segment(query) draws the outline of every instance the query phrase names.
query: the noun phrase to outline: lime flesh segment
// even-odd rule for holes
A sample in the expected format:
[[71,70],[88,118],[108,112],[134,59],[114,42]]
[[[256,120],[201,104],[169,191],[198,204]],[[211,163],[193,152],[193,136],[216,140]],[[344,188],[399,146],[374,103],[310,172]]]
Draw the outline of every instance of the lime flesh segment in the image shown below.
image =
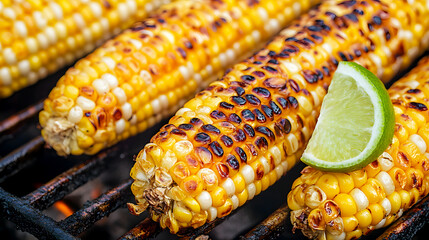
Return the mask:
[[374,160],[388,147],[392,140],[394,131],[394,110],[388,94],[382,82],[372,73],[358,64],[351,62],[340,62],[322,104],[320,115],[313,134],[302,156],[302,161],[320,170],[326,171],[345,172],[362,168]]

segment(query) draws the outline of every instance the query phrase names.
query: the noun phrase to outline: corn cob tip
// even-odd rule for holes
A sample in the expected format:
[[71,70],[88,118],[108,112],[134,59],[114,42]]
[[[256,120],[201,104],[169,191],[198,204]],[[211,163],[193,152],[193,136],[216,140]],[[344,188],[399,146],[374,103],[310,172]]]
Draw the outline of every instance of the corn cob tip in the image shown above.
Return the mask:
[[60,156],[65,156],[70,154],[71,150],[70,146],[71,142],[75,141],[76,137],[75,138],[76,132],[76,125],[68,120],[64,117],[54,117],[56,118],[51,118],[47,120],[46,125],[42,131],[42,135],[48,145],[55,149]]

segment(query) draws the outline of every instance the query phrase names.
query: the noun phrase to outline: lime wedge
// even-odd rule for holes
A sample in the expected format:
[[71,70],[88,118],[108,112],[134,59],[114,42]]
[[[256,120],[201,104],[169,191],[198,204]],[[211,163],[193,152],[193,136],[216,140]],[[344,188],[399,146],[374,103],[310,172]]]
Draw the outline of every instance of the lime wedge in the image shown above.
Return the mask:
[[386,89],[383,84],[373,73],[356,63],[352,62],[340,62],[327,93],[322,103],[320,115],[313,134],[302,156],[302,161],[307,164],[323,171],[345,172],[362,168],[374,160],[389,146],[393,137],[395,121],[393,107]]

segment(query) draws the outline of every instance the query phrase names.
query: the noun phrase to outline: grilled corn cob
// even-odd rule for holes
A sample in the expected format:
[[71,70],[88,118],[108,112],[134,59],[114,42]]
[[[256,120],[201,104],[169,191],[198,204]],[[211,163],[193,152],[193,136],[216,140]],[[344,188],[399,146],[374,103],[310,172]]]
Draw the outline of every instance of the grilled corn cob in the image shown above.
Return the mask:
[[155,0],[115,0],[67,1],[42,0],[22,1],[7,0],[0,2],[0,98],[8,97],[15,91],[34,83],[67,64],[71,64],[76,59],[91,51],[105,40],[124,29],[130,27],[132,23],[145,17],[147,13],[158,7],[163,3],[170,2],[170,0],[159,1]]
[[[148,209],[153,219],[164,228],[168,227],[173,234],[183,228],[190,227],[195,228],[218,217],[223,217],[273,184],[297,161],[314,128],[320,105],[339,60],[353,60],[363,64],[387,82],[402,66],[409,64],[412,59],[428,45],[422,40],[427,28],[427,21],[415,16],[428,13],[422,1],[416,1],[412,4],[401,1],[391,4],[375,1],[326,1],[286,29],[260,52],[242,63],[236,65],[220,80],[212,83],[208,88],[186,103],[175,115],[151,140],[138,155],[130,174],[134,181],[131,188],[138,204],[128,204],[131,213],[138,214]],[[409,18],[403,19],[401,14],[406,14]]]
[[426,57],[406,76],[394,84],[389,90],[390,97],[394,106],[396,123],[395,134],[391,144],[385,152],[376,160],[363,169],[347,173],[332,173],[319,171],[307,166],[302,172],[302,176],[295,181],[291,191],[288,196],[288,204],[293,211],[291,215],[291,220],[295,227],[303,229],[303,233],[309,237],[324,239],[355,239],[373,230],[389,225],[420,199],[429,193],[429,154],[427,148],[429,141],[429,119],[427,114],[429,69],[429,58]]
[[144,130],[159,121],[163,117],[171,115],[199,90],[205,87],[234,62],[244,59],[243,55],[276,33],[302,10],[306,10],[317,1],[304,0],[299,2],[270,0],[257,2],[244,0],[237,1],[197,0],[175,2],[165,6],[160,13],[147,20],[137,24],[84,59],[80,61],[62,77],[45,102],[44,109],[40,114],[43,138],[60,154],[94,154],[103,148]]

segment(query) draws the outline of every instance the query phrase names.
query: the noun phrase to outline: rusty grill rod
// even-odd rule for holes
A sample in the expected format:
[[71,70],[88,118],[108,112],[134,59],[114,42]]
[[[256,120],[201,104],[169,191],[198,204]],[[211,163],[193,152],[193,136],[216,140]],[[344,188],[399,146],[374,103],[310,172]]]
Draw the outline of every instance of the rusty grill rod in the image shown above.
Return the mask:
[[278,236],[281,233],[285,230],[285,226],[289,219],[290,210],[286,204],[278,209],[274,212],[267,218],[259,224],[246,234],[244,236],[240,236],[241,240],[247,239],[248,240],[260,240]]
[[152,237],[158,233],[162,230],[157,222],[155,222],[151,219],[148,217],[141,222],[135,227],[125,234],[118,239],[119,240],[143,239],[147,238]]
[[70,216],[60,222],[59,221],[59,225],[68,232],[73,235],[77,235],[84,231],[88,228],[94,223],[104,217],[108,215],[120,207],[125,205],[126,202],[130,200],[132,195],[130,189],[132,183],[132,179],[128,179],[128,180],[97,198],[98,199],[85,203],[86,207],[74,213]]
[[43,106],[43,100],[21,111],[16,114],[11,116],[4,120],[0,122],[0,136],[11,130],[17,126],[21,123],[36,115],[36,114],[42,110]]
[[44,143],[43,137],[39,136],[31,140],[17,149],[10,153],[6,156],[0,160],[0,183],[7,179],[9,177],[15,174],[32,163],[35,160],[30,157],[31,156],[43,147]]
[[25,196],[22,199],[38,209],[45,209],[77,188],[92,179],[101,174],[104,169],[107,168],[105,162],[110,151],[109,150],[103,152],[81,164],[78,165],[57,176],[46,184]]
[[0,189],[0,209],[2,213],[1,215],[11,221],[17,223],[20,229],[24,231],[30,232],[37,237],[43,239],[75,239],[74,237],[58,227],[57,223],[51,218],[46,216],[36,209],[30,206],[20,199],[12,195],[1,188]]

